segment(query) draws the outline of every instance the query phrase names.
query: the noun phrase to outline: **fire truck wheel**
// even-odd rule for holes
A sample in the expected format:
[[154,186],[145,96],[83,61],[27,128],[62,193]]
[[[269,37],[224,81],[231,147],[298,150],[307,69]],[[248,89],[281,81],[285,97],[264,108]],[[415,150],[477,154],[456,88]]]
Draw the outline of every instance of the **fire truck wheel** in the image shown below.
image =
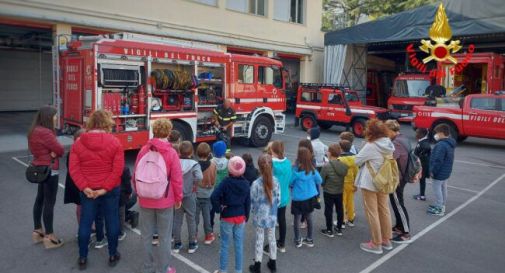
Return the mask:
[[183,141],[187,140],[192,142],[193,141],[193,137],[191,128],[187,125],[183,123],[178,121],[174,121],[173,124],[173,130],[176,130],[180,132],[181,136],[181,140]]
[[306,115],[301,118],[301,126],[304,131],[306,131],[314,127],[316,123],[316,121],[313,117],[313,116],[310,115]]
[[364,133],[366,124],[366,120],[364,119],[359,118],[359,119],[354,120],[352,124],[353,133],[354,133],[356,137],[360,137],[360,138],[364,137]]
[[272,123],[268,118],[264,116],[259,116],[254,123],[250,139],[250,142],[251,146],[256,147],[263,147],[267,145],[271,138],[274,128]]

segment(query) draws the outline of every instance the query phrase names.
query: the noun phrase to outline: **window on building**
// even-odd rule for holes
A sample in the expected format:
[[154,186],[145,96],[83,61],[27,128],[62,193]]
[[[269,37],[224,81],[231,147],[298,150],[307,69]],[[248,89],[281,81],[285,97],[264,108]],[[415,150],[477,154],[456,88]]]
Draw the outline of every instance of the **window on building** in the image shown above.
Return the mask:
[[227,8],[232,10],[263,16],[267,15],[266,14],[266,7],[267,5],[266,1],[268,0],[228,0],[227,3]]
[[274,0],[274,19],[284,21],[297,23],[304,24],[304,15],[305,6],[304,0]]
[[276,67],[268,67],[260,66],[258,69],[258,83],[266,85],[273,85],[278,88],[282,88],[282,79],[281,72],[280,68]]
[[217,4],[218,0],[190,0],[188,1],[197,2],[203,4],[204,4],[212,6],[217,6]]
[[254,66],[250,65],[238,65],[238,81],[239,83],[248,84],[252,84],[254,81]]
[[475,109],[484,110],[496,110],[496,99],[494,98],[473,98],[471,102],[471,108]]
[[303,91],[301,95],[301,100],[304,102],[321,102],[321,93],[314,91]]

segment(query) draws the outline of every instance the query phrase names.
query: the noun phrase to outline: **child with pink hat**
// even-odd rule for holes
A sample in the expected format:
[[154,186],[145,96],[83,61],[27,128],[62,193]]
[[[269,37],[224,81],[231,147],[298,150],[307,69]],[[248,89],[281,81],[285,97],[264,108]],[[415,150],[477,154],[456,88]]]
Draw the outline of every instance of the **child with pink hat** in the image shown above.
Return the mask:
[[243,255],[243,241],[245,224],[249,218],[250,204],[250,189],[249,182],[243,176],[246,166],[244,161],[241,157],[235,156],[228,161],[228,168],[229,176],[225,178],[217,187],[212,194],[211,198],[213,209],[220,214],[221,223],[220,224],[220,268],[214,272],[226,272],[228,265],[229,243],[233,240],[235,256],[235,272],[242,273]]

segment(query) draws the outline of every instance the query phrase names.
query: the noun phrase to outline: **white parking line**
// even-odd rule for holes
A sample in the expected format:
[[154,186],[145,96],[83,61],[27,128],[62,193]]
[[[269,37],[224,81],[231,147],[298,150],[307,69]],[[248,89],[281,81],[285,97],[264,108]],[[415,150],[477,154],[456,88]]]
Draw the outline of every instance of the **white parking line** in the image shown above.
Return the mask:
[[[200,273],[211,273],[202,267],[183,256],[179,254],[175,253],[172,253],[172,256],[184,263],[195,270],[196,271]],[[12,157],[13,160],[22,165],[28,168],[28,164],[20,160],[16,157]],[[140,230],[136,228],[131,228],[131,226],[127,226],[128,229],[140,236],[141,234]],[[59,186],[63,189],[65,189],[65,186],[59,182]]]
[[455,162],[467,164],[472,165],[482,166],[487,167],[496,168],[505,169],[505,166],[481,163],[472,162],[460,160],[455,160]]
[[[430,225],[414,236],[412,238],[412,243],[423,236],[427,233],[446,221],[453,216],[475,201],[488,191],[505,177],[505,173],[504,173],[486,187],[464,203],[446,215]],[[396,255],[409,246],[408,244],[404,244],[397,247],[393,250],[380,258],[369,266],[361,271],[359,273],[369,273],[373,271]]]

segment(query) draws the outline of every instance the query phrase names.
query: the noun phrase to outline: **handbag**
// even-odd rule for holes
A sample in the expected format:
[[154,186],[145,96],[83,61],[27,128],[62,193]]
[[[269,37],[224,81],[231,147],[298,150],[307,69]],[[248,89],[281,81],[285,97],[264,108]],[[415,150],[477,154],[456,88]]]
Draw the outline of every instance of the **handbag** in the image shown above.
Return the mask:
[[51,172],[51,168],[48,166],[36,166],[32,164],[30,164],[27,168],[25,172],[26,179],[31,183],[38,184],[42,183],[47,180]]

